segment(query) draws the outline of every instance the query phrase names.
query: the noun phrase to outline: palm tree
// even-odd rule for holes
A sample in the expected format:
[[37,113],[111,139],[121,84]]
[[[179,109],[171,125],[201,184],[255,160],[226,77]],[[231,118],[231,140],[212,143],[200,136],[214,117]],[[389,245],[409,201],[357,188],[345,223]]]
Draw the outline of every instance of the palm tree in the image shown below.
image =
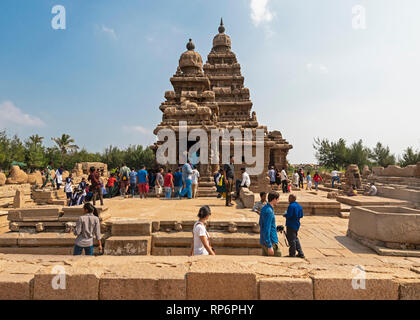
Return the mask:
[[31,142],[31,143],[35,145],[42,144],[42,142],[44,138],[45,137],[38,136],[40,135],[37,134],[30,136],[29,139]]
[[73,144],[71,144],[75,142],[75,140],[70,138],[70,135],[64,134],[63,133],[60,139],[60,137],[56,138],[51,138],[57,145],[61,152],[62,158],[69,152],[73,152],[80,148],[77,145]]

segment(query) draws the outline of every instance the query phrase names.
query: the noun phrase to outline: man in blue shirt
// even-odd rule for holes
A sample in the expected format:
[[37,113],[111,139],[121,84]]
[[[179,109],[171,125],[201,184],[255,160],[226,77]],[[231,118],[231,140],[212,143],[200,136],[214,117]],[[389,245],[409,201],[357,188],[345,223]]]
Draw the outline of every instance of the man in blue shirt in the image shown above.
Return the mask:
[[149,190],[148,185],[148,173],[146,170],[144,164],[139,172],[138,170],[137,176],[138,178],[138,182],[139,194],[140,198],[146,198],[146,194],[148,191]]
[[182,190],[183,184],[182,177],[182,173],[180,168],[177,168],[176,171],[173,176],[174,176],[174,189],[175,197],[179,197],[180,191]]
[[260,244],[262,245],[263,255],[266,256],[274,256],[281,257],[281,252],[278,243],[277,230],[275,222],[275,217],[274,208],[278,202],[279,196],[278,192],[273,191],[268,194],[268,202],[261,210],[259,222],[260,228]]
[[182,170],[182,178],[184,185],[184,187],[180,193],[180,196],[183,197],[188,196],[188,199],[192,199],[192,187],[191,189],[192,181],[192,169],[190,160],[186,160],[188,161],[183,165]]
[[289,206],[284,216],[286,219],[286,236],[289,243],[289,256],[294,258],[297,250],[298,254],[296,257],[305,258],[304,254],[301,247],[300,242],[298,238],[298,231],[300,227],[300,220],[303,216],[303,210],[301,206],[296,202],[296,197],[293,193],[289,197]]
[[135,192],[137,181],[137,173],[134,168],[133,168],[131,172],[129,174],[130,190],[131,190],[132,198],[134,198]]

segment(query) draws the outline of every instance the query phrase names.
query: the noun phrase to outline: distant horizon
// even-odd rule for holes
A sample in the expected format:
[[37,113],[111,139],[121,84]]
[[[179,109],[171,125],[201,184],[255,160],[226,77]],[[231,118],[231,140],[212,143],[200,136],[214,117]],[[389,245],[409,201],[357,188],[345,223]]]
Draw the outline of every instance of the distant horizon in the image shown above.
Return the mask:
[[222,16],[243,74],[259,124],[267,127],[269,131],[278,130],[293,147],[287,157],[290,164],[317,164],[312,145],[316,137],[335,141],[342,137],[350,144],[361,139],[367,147],[373,148],[378,141],[389,148],[398,159],[407,147],[420,148],[418,75],[420,71],[420,42],[416,30],[420,30],[420,22],[414,13],[420,11],[420,3],[410,0],[398,5],[390,0],[359,1],[365,12],[365,28],[354,28],[355,1],[322,0],[317,2],[241,0],[234,3],[218,0],[208,3],[204,0],[157,3],[128,0],[122,5],[110,0],[101,1],[100,5],[79,0],[60,0],[66,11],[66,30],[55,30],[50,26],[54,15],[50,11],[57,2],[48,0],[26,3],[4,0],[0,5],[0,29],[8,31],[0,33],[0,41],[5,49],[0,52],[0,130],[6,129],[9,136],[16,134],[23,140],[35,133],[45,137],[44,146],[54,145],[50,138],[66,133],[76,140],[76,144],[90,152],[102,152],[111,145],[125,148],[130,145],[150,146],[156,140],[152,130],[160,123],[162,114],[158,107],[164,99],[164,92],[172,89],[169,79],[176,71],[178,60],[191,37],[205,63]]

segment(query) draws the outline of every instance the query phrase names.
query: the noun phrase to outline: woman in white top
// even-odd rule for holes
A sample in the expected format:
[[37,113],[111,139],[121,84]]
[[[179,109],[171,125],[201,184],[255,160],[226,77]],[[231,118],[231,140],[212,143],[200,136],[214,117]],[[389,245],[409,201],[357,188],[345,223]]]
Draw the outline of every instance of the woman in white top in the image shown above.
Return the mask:
[[194,224],[193,231],[193,238],[191,250],[191,255],[215,255],[213,248],[210,246],[209,235],[205,227],[205,222],[210,218],[211,212],[209,206],[205,205],[206,206],[201,207],[198,213],[199,220]]

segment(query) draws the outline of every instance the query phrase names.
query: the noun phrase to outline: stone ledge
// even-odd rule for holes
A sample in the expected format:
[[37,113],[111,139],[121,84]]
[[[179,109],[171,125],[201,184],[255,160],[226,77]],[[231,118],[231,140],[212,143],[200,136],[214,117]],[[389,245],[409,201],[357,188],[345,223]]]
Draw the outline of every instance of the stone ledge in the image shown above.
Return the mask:
[[268,278],[259,280],[259,299],[262,300],[314,300],[313,284],[312,279],[308,278]]

